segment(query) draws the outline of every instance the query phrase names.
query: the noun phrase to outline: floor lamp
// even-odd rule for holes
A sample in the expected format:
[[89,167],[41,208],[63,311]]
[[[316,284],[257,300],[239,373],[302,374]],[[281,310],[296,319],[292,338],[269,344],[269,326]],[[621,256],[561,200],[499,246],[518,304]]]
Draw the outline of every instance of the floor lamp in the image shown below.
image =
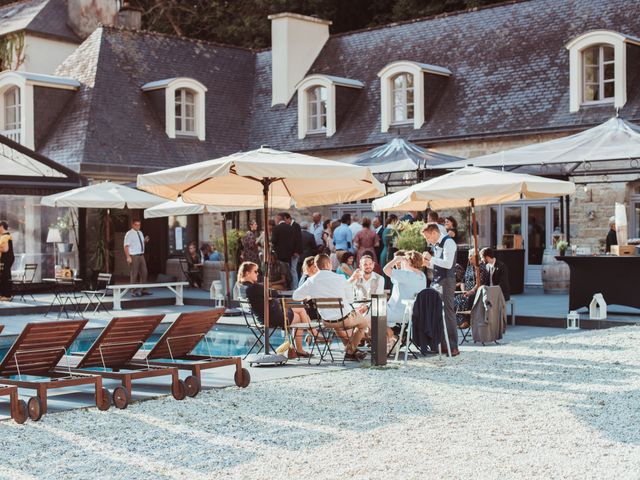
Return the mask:
[[[62,239],[60,231],[58,228],[49,228],[47,236],[46,243],[54,243],[54,264],[58,266],[57,244],[62,243]],[[55,270],[55,266],[54,267],[54,277],[55,275]]]

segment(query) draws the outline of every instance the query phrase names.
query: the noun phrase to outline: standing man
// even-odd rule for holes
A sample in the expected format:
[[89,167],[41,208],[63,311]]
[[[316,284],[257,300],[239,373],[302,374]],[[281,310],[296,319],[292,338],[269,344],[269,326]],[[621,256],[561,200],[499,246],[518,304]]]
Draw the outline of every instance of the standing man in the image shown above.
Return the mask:
[[291,216],[288,212],[285,212],[285,222],[292,227],[293,237],[293,253],[288,263],[289,265],[292,278],[292,288],[297,287],[299,280],[299,275],[298,266],[302,252],[302,242],[301,227]]
[[375,247],[376,258],[380,259],[380,255],[382,251],[383,247],[382,235],[384,228],[382,224],[381,218],[379,216],[375,216],[372,222],[372,226],[374,231],[379,238],[378,247]]
[[313,224],[309,227],[309,231],[313,234],[317,248],[316,250],[324,246],[323,238],[322,238],[324,229],[323,231],[322,218],[321,213],[317,212],[312,213],[312,218]]
[[459,356],[457,325],[454,307],[454,301],[456,280],[455,275],[455,265],[457,246],[455,242],[445,231],[444,235],[439,229],[438,225],[432,223],[424,226],[421,232],[424,238],[433,246],[434,254],[432,255],[427,252],[423,254],[424,265],[433,269],[433,282],[442,288],[442,298],[444,306],[444,312],[452,356]]
[[[148,236],[144,236],[141,230],[141,221],[134,218],[131,225],[132,227],[126,234],[124,238],[124,250],[127,262],[130,267],[130,283],[133,284],[139,283],[143,284],[147,283],[147,276],[148,274],[146,262],[144,255],[145,251],[145,247],[149,240]],[[137,297],[144,295],[151,295],[151,293],[146,291],[143,287],[143,289],[132,289],[132,296]]]
[[12,284],[11,269],[15,258],[13,248],[12,236],[9,232],[8,221],[1,220],[0,223],[0,301],[10,301],[12,296]]
[[618,245],[617,238],[617,234],[615,220],[615,216],[611,216],[609,220],[609,230],[606,237],[605,246],[605,252],[609,254],[611,250],[611,246]]
[[333,233],[333,239],[336,250],[336,256],[340,259],[343,252],[348,251],[354,254],[352,235],[352,233],[349,227],[351,220],[351,216],[349,213],[342,215],[340,222],[341,222],[340,226],[335,229]]
[[287,213],[281,212],[276,215],[275,220],[276,225],[272,227],[271,238],[271,247],[279,261],[283,262],[290,267],[295,248],[295,241],[293,231],[293,227],[288,223],[285,220]]
[[[303,260],[309,257],[312,257],[316,255],[318,249],[317,247],[315,238],[310,229],[309,223],[305,221],[300,223],[301,230],[302,244],[302,258]],[[299,266],[301,267],[302,262],[299,262]]]
[[355,237],[357,233],[363,229],[363,227],[361,223],[359,223],[359,219],[358,215],[353,215],[349,227],[352,233],[352,237]]
[[510,286],[508,269],[505,263],[495,258],[495,254],[492,248],[487,247],[480,250],[480,256],[483,260],[489,273],[489,286],[500,286],[505,300],[507,302],[510,298]]

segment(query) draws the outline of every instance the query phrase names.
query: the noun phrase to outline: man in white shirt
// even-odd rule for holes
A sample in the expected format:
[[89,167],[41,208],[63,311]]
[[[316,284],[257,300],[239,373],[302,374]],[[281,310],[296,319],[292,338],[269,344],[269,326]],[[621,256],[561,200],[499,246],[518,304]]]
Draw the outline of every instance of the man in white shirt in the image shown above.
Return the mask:
[[356,269],[348,282],[354,285],[358,299],[369,298],[374,294],[380,294],[384,293],[384,278],[380,275],[374,272],[374,261],[372,257],[368,255],[364,255],[360,260],[360,268]]
[[451,356],[459,356],[457,326],[454,306],[455,286],[455,266],[457,247],[456,242],[445,232],[444,235],[436,224],[428,224],[423,227],[421,232],[425,239],[433,246],[434,254],[430,255],[427,251],[423,255],[424,265],[433,269],[434,273],[433,283],[439,285],[442,289],[442,298],[444,306],[444,313],[451,349]]
[[315,264],[319,271],[313,276],[308,278],[292,295],[293,300],[302,300],[306,298],[322,299],[327,298],[341,298],[343,303],[343,309],[318,309],[325,327],[332,328],[353,328],[354,332],[346,346],[346,358],[361,360],[367,355],[358,351],[357,347],[362,339],[369,324],[360,311],[355,311],[351,305],[353,298],[353,288],[344,276],[331,271],[331,261],[329,256],[323,254],[315,256]]
[[[130,284],[140,283],[144,284],[147,283],[147,267],[144,255],[146,243],[149,241],[149,236],[145,237],[140,229],[142,224],[139,219],[133,219],[132,223],[132,227],[126,234],[124,238],[124,250],[127,262],[130,267]],[[145,290],[132,289],[132,296],[138,297],[144,295],[152,295]]]
[[357,215],[353,215],[352,218],[351,224],[349,226],[350,231],[351,229],[352,235],[352,239],[356,234],[363,229],[363,227],[359,222],[359,218]]
[[313,223],[310,225],[309,230],[314,236],[317,247],[325,245],[322,239],[323,229],[322,221],[322,217],[320,212],[314,212],[312,215],[312,219]]

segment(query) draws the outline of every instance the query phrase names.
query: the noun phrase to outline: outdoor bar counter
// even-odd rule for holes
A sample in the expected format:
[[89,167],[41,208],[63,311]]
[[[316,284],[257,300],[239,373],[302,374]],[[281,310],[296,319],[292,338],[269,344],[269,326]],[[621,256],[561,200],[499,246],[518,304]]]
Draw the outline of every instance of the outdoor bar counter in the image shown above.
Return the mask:
[[638,281],[638,272],[640,272],[640,256],[618,256],[606,255],[594,256],[579,255],[575,256],[559,256],[555,258],[565,262],[570,266],[570,277],[569,310],[576,310],[582,307],[588,307],[595,293],[602,293],[605,300],[609,305],[614,304],[640,308],[640,289]]

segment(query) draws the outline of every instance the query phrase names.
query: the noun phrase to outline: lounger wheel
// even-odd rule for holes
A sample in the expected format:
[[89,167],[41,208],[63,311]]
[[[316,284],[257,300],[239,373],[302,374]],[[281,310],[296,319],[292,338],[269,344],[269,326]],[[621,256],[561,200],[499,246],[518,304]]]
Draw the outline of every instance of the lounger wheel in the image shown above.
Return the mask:
[[185,399],[187,390],[187,388],[184,381],[183,380],[179,380],[176,382],[172,383],[172,387],[171,389],[173,397],[177,400],[181,400]]
[[17,410],[13,418],[14,421],[19,424],[23,424],[26,420],[28,416],[28,410],[27,403],[23,400],[18,400]]
[[119,409],[124,409],[128,406],[129,400],[129,393],[126,388],[122,386],[117,386],[113,391],[112,396],[113,404]]
[[[245,368],[241,368],[241,372],[237,370],[236,371],[234,375],[234,380],[237,386],[242,388],[246,388],[250,383],[251,377],[249,371]],[[240,372],[241,374],[241,379],[239,374]]]
[[40,420],[43,414],[42,407],[42,403],[38,397],[31,397],[28,401],[27,406],[28,414],[30,419],[34,421]]
[[104,411],[108,410],[110,408],[111,404],[111,396],[107,388],[102,388],[101,393],[98,399],[96,399],[96,405],[99,410]]
[[190,397],[195,397],[199,392],[201,388],[201,383],[198,377],[193,375],[191,375],[186,377],[184,381],[186,388],[186,395]]

